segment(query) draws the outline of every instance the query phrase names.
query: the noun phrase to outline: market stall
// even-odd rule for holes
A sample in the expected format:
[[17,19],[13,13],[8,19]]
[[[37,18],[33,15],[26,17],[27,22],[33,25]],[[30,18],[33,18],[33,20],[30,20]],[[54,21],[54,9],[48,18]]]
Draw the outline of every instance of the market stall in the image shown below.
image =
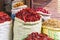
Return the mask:
[[[16,13],[15,13],[15,18],[14,19],[16,20],[14,21],[14,28],[13,28],[13,31],[14,31],[14,37],[13,40],[60,40],[60,39],[58,38],[59,36],[58,35],[59,32],[57,32],[58,30],[57,30],[59,26],[59,25],[58,25],[59,21],[56,19],[56,17],[54,17],[55,19],[53,19],[53,16],[54,16],[54,12],[53,12],[55,10],[55,13],[57,13],[57,9],[56,8],[57,8],[57,4],[56,5],[54,3],[56,3],[56,1],[52,1],[53,0],[47,1],[47,0],[44,1],[47,2],[47,3],[43,5],[43,3],[40,5],[36,3],[37,2],[37,0],[36,1],[30,0],[29,1],[25,1],[27,5],[28,6],[22,9],[21,9],[22,7],[21,7],[22,5],[21,6],[18,6],[16,7],[17,8],[16,10],[20,8],[21,10],[18,11],[16,11]],[[52,7],[52,5],[55,5],[55,7]],[[39,22],[39,17],[41,21]],[[40,39],[38,35],[42,35],[40,36]],[[45,37],[43,37],[45,33]],[[53,8],[53,11],[52,11],[52,8]],[[39,15],[40,17],[37,16]],[[55,27],[57,27],[56,29]],[[53,31],[51,31],[52,29]],[[55,32],[55,30],[57,31]],[[18,8],[18,7],[20,7]],[[37,14],[39,14],[37,15]],[[37,20],[35,21],[35,20]],[[49,22],[47,23],[47,22]],[[49,26],[51,26],[49,27]],[[52,33],[52,32],[54,32]],[[46,36],[46,35],[48,35]],[[42,36],[42,38],[41,37]],[[20,1],[21,2],[21,1]],[[42,1],[41,1],[42,2]],[[17,2],[18,3],[18,2]],[[21,3],[20,3],[21,4]],[[35,4],[34,3],[35,3]],[[51,3],[51,4],[50,4]],[[52,3],[53,3],[53,4]],[[18,5],[18,4],[17,4]],[[52,5],[51,4],[52,4]],[[35,6],[34,6],[35,5]],[[38,6],[39,5],[39,6]],[[51,6],[50,5],[51,5]],[[29,7],[30,7],[30,8]],[[51,8],[50,8],[51,7]],[[51,10],[51,11],[50,11]],[[35,16],[36,15],[36,16]],[[50,24],[51,23],[51,24]],[[56,23],[56,24],[55,23]],[[57,26],[58,26],[58,27]],[[56,33],[56,34],[55,33]],[[56,36],[55,36],[56,35]]]
[[[0,10],[2,8],[6,10],[4,11],[2,11],[4,10],[0,11],[0,40],[60,40],[60,16],[58,10],[58,1],[56,0],[11,0],[13,1],[9,0],[5,0],[4,3],[5,3],[4,6],[5,4],[4,8],[1,6],[0,5]],[[7,14],[10,13],[11,15],[11,17]]]

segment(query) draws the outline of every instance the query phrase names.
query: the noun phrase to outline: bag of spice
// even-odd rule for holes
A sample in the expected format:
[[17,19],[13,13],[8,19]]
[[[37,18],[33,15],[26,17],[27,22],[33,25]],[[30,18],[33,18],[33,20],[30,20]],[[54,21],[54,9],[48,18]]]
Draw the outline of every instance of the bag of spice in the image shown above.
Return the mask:
[[25,2],[17,1],[13,1],[12,4],[12,9],[16,9],[28,7],[23,3]]
[[24,3],[19,1],[13,1],[12,4],[12,11],[11,9],[12,13],[11,17],[14,19],[16,13],[21,10],[27,8],[27,5],[24,5]]
[[3,12],[0,12],[0,40],[12,40],[12,26],[11,23],[12,25],[11,19],[8,15]]
[[40,14],[40,16],[41,14],[44,21],[45,21],[51,18],[51,13],[49,13],[49,11],[43,8],[40,7],[36,9],[36,12]]
[[55,40],[51,38],[47,35],[43,33],[40,33],[34,32],[30,34],[23,40]]
[[54,39],[55,40],[60,40],[60,20],[54,19],[50,19],[48,20],[43,22],[42,29],[43,31],[42,32],[46,34],[50,37]]
[[22,39],[26,38],[27,35],[33,32],[36,32],[41,33],[42,20],[41,16],[37,13],[31,9],[29,8],[25,8],[27,9],[24,9],[17,13],[15,18],[14,25],[14,31],[13,29],[14,33],[14,40],[24,40]]

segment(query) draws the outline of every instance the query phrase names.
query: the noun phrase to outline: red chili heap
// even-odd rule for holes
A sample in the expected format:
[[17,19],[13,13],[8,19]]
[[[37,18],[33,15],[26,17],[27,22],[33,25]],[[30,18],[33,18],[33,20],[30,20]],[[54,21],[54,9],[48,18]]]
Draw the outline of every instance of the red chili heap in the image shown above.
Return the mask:
[[26,22],[34,22],[40,20],[40,16],[41,17],[38,13],[35,13],[37,12],[29,8],[25,8],[27,9],[24,9],[20,11],[16,14],[16,17],[21,19],[22,20]]
[[28,37],[23,40],[52,40],[54,39],[50,38],[45,34],[38,34],[37,32],[33,33],[35,32],[31,33],[32,34],[28,35]]
[[6,13],[2,12],[0,12],[0,23],[2,23],[6,21],[10,21],[11,19]]
[[38,11],[48,14],[50,13],[45,9],[43,8],[37,8],[36,11]]

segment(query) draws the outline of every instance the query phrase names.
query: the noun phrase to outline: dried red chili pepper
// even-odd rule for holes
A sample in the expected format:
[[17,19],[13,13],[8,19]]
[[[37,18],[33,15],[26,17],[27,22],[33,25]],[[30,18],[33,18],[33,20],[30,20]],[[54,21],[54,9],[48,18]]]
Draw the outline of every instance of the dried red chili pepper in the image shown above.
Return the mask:
[[34,12],[34,10],[30,8],[25,8],[27,9],[24,9],[20,11],[17,13],[16,12],[16,17],[21,19],[22,20],[26,22],[32,22],[40,20],[40,16],[41,17],[38,13],[37,14],[35,10]]
[[43,8],[40,8],[40,7],[35,10],[38,11],[42,12],[46,14],[49,14],[47,10]]
[[44,34],[40,33],[42,34],[36,33],[38,32],[34,32],[30,34],[29,34],[27,38],[23,39],[26,40],[53,40],[53,39],[48,37],[48,35]]
[[10,21],[11,19],[6,13],[2,12],[0,12],[0,23],[2,23],[6,21]]

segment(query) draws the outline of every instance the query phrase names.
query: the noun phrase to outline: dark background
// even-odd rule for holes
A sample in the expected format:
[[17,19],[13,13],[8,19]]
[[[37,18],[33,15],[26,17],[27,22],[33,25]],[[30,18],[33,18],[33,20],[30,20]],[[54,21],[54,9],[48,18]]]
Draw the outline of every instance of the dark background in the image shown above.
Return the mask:
[[0,0],[0,11],[4,11],[5,12],[10,16],[11,16],[11,12],[12,6],[11,8],[12,2],[14,0]]

